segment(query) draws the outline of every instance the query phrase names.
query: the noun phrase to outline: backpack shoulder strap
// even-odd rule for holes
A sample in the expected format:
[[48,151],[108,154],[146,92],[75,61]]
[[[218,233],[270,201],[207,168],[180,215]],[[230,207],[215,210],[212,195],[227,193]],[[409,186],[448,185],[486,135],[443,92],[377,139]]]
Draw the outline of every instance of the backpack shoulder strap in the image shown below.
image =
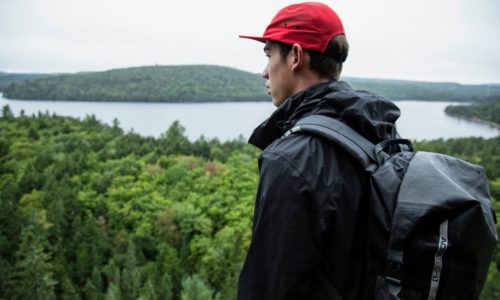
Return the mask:
[[[295,126],[286,132],[283,137],[285,137],[293,133],[307,133],[322,137],[330,141],[344,149],[348,154],[356,159],[362,166],[366,170],[371,173],[377,169],[378,165],[378,161],[376,155],[376,146],[347,125],[340,121],[333,118],[321,115],[310,115],[298,121]],[[334,284],[324,270],[319,269],[315,272],[315,276],[332,299],[343,299]]]
[[298,121],[295,126],[285,133],[284,137],[297,132],[311,133],[325,138],[333,142],[341,147],[357,160],[367,171],[372,172],[376,169],[379,163],[377,158],[377,154],[375,149],[375,145],[347,125],[339,120],[329,117],[321,115],[310,115]]

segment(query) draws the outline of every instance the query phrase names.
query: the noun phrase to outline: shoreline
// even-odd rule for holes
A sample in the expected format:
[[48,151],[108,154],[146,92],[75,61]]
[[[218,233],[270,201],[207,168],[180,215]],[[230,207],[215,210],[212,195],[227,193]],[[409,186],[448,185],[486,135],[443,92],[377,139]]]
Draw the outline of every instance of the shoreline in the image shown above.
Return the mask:
[[7,101],[14,101],[49,102],[74,102],[97,103],[126,103],[149,104],[147,103],[156,104],[205,104],[210,103],[214,104],[221,103],[246,103],[263,102],[267,102],[271,103],[271,99],[251,100],[217,100],[219,101],[212,100],[208,100],[194,101],[190,100],[186,101],[180,100],[176,100],[160,101],[154,100],[150,101],[140,100],[142,101],[136,100],[81,100],[63,99],[65,100],[57,99],[20,99],[6,98],[0,91],[0,99],[3,99]]
[[455,118],[462,119],[472,122],[490,126],[496,129],[500,130],[500,124],[494,122],[481,119],[477,117],[467,117],[463,115],[450,113],[445,111],[446,115],[448,115]]

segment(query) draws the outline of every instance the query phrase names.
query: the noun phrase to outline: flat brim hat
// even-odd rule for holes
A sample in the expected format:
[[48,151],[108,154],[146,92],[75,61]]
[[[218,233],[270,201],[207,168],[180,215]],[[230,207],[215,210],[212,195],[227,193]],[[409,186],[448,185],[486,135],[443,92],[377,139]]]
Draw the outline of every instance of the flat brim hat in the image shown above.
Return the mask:
[[262,36],[239,35],[240,38],[244,38],[253,39],[261,42],[276,41],[288,44],[299,44],[305,49],[325,53],[329,42],[337,35],[345,35],[344,27],[339,17],[331,8],[324,4],[312,2],[304,2],[306,3],[294,4],[286,7],[280,10],[274,17]]

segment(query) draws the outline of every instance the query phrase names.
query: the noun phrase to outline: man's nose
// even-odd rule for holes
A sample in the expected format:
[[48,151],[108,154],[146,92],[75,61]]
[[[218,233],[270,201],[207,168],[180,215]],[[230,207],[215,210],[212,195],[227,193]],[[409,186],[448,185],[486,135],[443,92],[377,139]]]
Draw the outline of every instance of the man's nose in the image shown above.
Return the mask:
[[265,68],[264,69],[261,74],[262,77],[266,79],[269,79],[269,75],[268,70],[269,64],[266,64]]

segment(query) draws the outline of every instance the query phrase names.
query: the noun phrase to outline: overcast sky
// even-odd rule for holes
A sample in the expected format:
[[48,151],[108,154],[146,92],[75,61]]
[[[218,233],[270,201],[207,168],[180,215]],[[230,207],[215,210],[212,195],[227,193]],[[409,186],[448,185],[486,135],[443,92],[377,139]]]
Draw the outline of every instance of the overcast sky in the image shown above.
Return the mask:
[[[0,70],[10,72],[63,72],[96,71],[146,65],[212,64],[232,67],[247,71],[260,73],[266,62],[261,43],[238,38],[238,34],[261,35],[278,9],[298,1],[263,0],[73,0],[0,0]],[[350,46],[350,53],[342,74],[347,76],[469,83],[500,83],[500,0],[338,0],[334,1],[319,1],[329,4],[343,20]]]

